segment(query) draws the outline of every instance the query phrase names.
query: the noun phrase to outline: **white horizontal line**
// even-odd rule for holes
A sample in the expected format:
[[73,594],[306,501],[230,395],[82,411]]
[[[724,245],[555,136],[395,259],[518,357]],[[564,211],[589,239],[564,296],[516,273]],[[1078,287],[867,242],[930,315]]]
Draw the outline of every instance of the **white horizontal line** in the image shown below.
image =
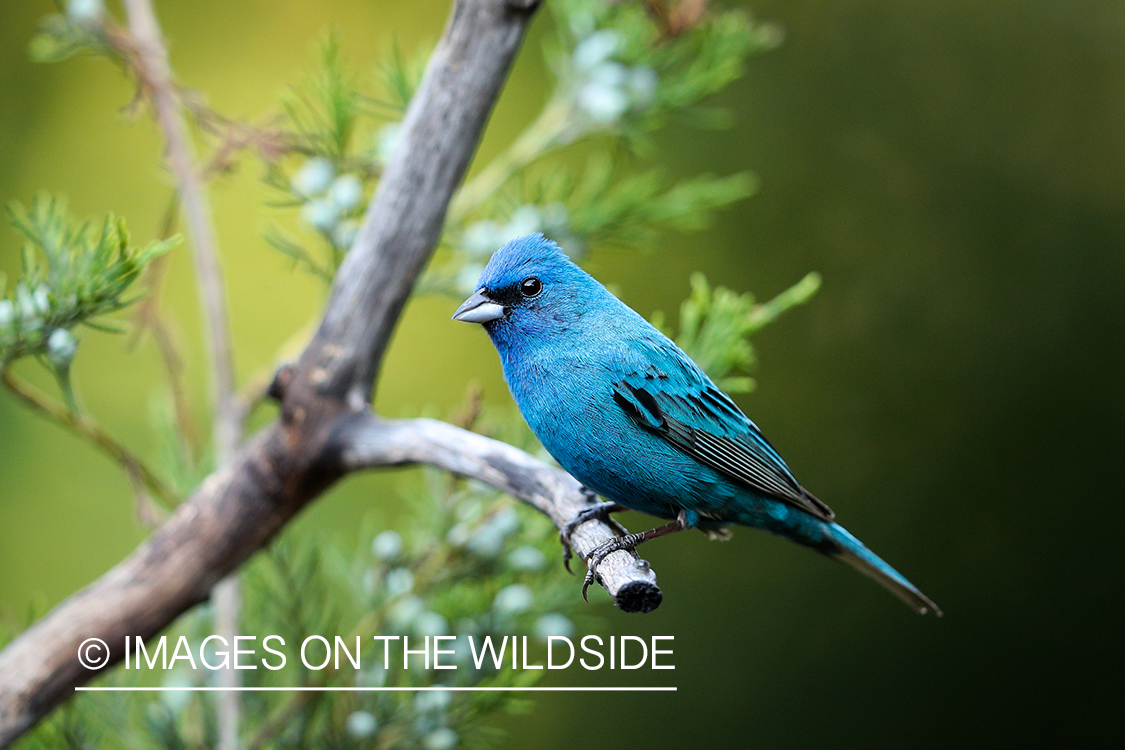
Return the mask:
[[648,687],[612,686],[605,687],[589,686],[531,687],[473,687],[457,686],[447,687],[433,686],[411,687],[337,687],[315,686],[273,687],[226,687],[204,686],[164,687],[99,687],[77,686],[74,691],[105,692],[165,692],[180,691],[203,692],[223,692],[227,691],[242,692],[414,692],[437,691],[475,692],[674,692],[678,689],[673,686]]

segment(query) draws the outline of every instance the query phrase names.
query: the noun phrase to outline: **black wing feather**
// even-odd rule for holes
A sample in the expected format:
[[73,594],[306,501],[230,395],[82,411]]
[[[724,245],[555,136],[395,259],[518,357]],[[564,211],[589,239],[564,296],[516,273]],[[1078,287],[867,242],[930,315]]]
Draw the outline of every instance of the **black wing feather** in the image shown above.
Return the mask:
[[825,521],[830,521],[834,516],[833,511],[800,485],[754,425],[727,399],[714,403],[719,398],[708,389],[703,398],[691,400],[690,410],[709,413],[720,423],[730,419],[732,409],[745,421],[748,432],[745,437],[727,437],[694,427],[670,415],[662,400],[670,407],[678,405],[681,411],[689,405],[673,403],[684,399],[659,393],[654,394],[645,387],[622,381],[615,385],[613,399],[630,419],[643,428],[659,436],[689,456],[732,479],[754,490],[791,504]]

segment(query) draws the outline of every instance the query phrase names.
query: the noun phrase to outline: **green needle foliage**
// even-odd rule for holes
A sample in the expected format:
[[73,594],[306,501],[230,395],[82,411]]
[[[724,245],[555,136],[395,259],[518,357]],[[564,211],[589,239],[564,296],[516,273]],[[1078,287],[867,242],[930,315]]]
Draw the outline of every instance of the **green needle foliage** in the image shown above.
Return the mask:
[[656,243],[661,233],[668,230],[697,230],[705,227],[714,211],[747,197],[756,191],[756,179],[748,173],[740,173],[721,178],[704,175],[679,182],[669,187],[660,170],[651,170],[623,177],[616,173],[609,157],[591,158],[580,183],[576,186],[567,202],[574,207],[570,211],[570,227],[582,245],[606,243],[627,247],[651,246]]
[[[748,173],[720,176],[701,175],[675,182],[642,162],[657,155],[652,134],[672,122],[703,128],[725,127],[727,112],[708,106],[705,101],[741,75],[748,56],[776,47],[780,33],[738,11],[711,11],[671,37],[664,36],[639,5],[564,0],[551,4],[557,33],[543,51],[554,81],[545,105],[508,149],[480,169],[455,197],[447,218],[442,252],[420,284],[421,290],[464,295],[489,254],[512,237],[541,230],[577,258],[593,245],[651,248],[665,230],[685,231],[706,226],[714,212],[754,193],[757,181]],[[346,66],[335,37],[329,36],[322,48],[320,70],[283,105],[297,144],[289,157],[268,165],[266,181],[279,192],[277,206],[298,209],[300,227],[317,238],[318,249],[299,235],[275,225],[266,234],[267,241],[296,264],[329,282],[355,237],[364,204],[396,144],[399,122],[423,70],[422,55],[409,58],[392,46],[368,87]],[[577,165],[573,154],[561,150],[572,145],[581,149]]]
[[291,95],[283,104],[288,124],[293,129],[291,155],[299,155],[302,161],[294,167],[289,158],[268,162],[265,181],[282,196],[274,203],[283,208],[298,208],[302,223],[316,234],[324,250],[310,250],[301,239],[273,224],[265,233],[266,242],[301,267],[329,283],[355,237],[367,199],[383,166],[373,129],[378,124],[401,118],[403,97],[413,92],[407,65],[395,49],[384,71],[385,88],[378,96],[360,89],[355,73],[347,67],[336,34],[329,34],[321,45],[321,68],[302,85],[293,87]]
[[31,40],[30,51],[31,58],[37,62],[50,63],[59,62],[81,55],[117,57],[117,52],[107,38],[105,29],[92,18],[59,14],[53,14],[42,19],[39,26],[39,33]]
[[[818,290],[821,282],[819,274],[813,272],[769,302],[757,304],[753,295],[748,293],[739,294],[723,287],[712,288],[701,273],[693,274],[691,281],[692,291],[690,297],[681,304],[677,344],[696,361],[721,388],[729,393],[746,393],[755,389],[754,379],[743,374],[756,365],[756,356],[749,337],[786,310],[805,302]],[[664,329],[663,316],[654,316],[653,324]]]
[[[775,28],[734,10],[706,14],[674,36],[664,36],[639,5],[565,0],[552,4],[558,34],[545,50],[548,66],[556,75],[555,87],[539,115],[501,156],[485,166],[460,192],[451,208],[447,242],[453,251],[452,262],[432,275],[431,286],[462,295],[471,274],[457,268],[467,262],[474,271],[493,249],[518,235],[540,230],[577,258],[592,244],[651,248],[662,231],[705,227],[714,211],[753,194],[756,181],[747,173],[724,177],[700,176],[670,183],[659,170],[638,168],[641,161],[656,155],[653,133],[673,121],[692,127],[722,127],[728,119],[725,112],[705,106],[705,100],[741,75],[748,56],[774,47],[780,37]],[[579,167],[561,148],[583,144]]]
[[116,330],[102,317],[129,305],[135,298],[127,296],[127,291],[147,265],[179,243],[178,238],[151,243],[142,249],[132,247],[124,221],[109,213],[98,226],[89,221],[77,222],[67,216],[64,202],[55,196],[40,195],[29,210],[17,202],[7,206],[11,223],[28,239],[23,250],[23,274],[9,299],[0,279],[0,372],[20,357],[37,356],[56,368],[68,366],[77,343],[70,333],[79,324],[102,330]]

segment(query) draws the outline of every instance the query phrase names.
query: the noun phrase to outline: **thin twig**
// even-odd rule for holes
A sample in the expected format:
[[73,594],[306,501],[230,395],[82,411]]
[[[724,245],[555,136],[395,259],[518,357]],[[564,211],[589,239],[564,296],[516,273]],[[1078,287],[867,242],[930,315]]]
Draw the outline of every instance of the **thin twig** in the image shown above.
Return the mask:
[[182,115],[160,30],[149,0],[125,0],[124,4],[137,51],[137,75],[151,98],[154,114],[166,141],[168,165],[175,176],[196,264],[201,307],[208,327],[216,401],[215,442],[218,463],[225,463],[236,449],[241,437],[241,409],[236,396],[225,289],[218,257],[217,240],[202,178],[195,162],[195,149],[188,135],[185,121]]
[[[198,466],[203,447],[198,428],[192,416],[184,379],[184,364],[171,327],[161,310],[163,280],[167,272],[170,256],[164,255],[157,259],[145,269],[144,284],[147,293],[138,301],[133,317],[137,325],[129,346],[134,346],[146,330],[150,331],[165,368],[166,377],[171,393],[178,435],[189,453],[193,468]],[[160,238],[167,239],[172,236],[178,213],[179,198],[173,192],[164,213],[159,234]]]
[[570,142],[570,106],[564,97],[555,94],[547,103],[536,120],[524,130],[509,147],[485,166],[461,187],[450,204],[448,223],[454,225],[483,203],[488,197],[496,194],[509,178],[552,150]]
[[[155,117],[164,135],[169,165],[175,177],[194,253],[200,302],[208,328],[215,402],[213,414],[213,446],[217,465],[225,465],[234,454],[242,438],[244,410],[237,397],[224,282],[218,256],[218,246],[209,203],[182,112],[161,32],[150,0],[124,0],[129,28],[137,46],[137,76],[151,97]],[[232,576],[216,585],[215,595],[217,631],[232,640],[237,635],[241,595],[237,578]],[[236,690],[219,693],[219,749],[235,750],[239,747],[240,699]],[[225,669],[217,676],[221,687],[237,687],[240,681],[234,669]]]
[[135,455],[98,425],[86,417],[72,411],[60,402],[56,401],[8,371],[0,371],[0,382],[27,406],[42,416],[68,429],[77,435],[87,440],[119,464],[127,472],[135,493],[143,493],[137,497],[139,505],[147,496],[147,492],[159,498],[166,507],[174,507],[179,501],[178,496],[162,481]]

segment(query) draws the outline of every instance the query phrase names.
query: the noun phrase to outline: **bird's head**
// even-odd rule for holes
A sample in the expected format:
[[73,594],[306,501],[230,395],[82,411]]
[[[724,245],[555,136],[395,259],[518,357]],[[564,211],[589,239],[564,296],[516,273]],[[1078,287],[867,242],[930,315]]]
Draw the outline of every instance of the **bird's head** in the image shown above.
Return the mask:
[[476,292],[457,309],[452,320],[481,324],[499,348],[517,335],[524,338],[558,334],[570,328],[590,310],[591,304],[607,293],[599,283],[570,261],[558,245],[538,233],[512,240],[495,252],[481,274]]

